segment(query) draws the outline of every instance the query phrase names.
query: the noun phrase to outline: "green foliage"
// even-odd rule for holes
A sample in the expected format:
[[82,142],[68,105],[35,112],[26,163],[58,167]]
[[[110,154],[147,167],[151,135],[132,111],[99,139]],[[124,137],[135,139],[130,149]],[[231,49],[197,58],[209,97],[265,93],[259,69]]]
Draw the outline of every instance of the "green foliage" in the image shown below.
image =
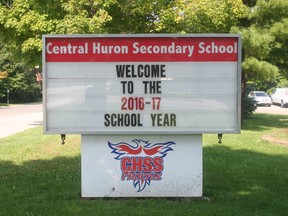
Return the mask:
[[288,1],[286,0],[257,0],[257,5],[253,8],[252,19],[254,19],[258,26],[261,26],[265,28],[269,28],[273,25],[278,22],[281,22],[283,19],[288,17],[288,12],[287,14],[288,8]]
[[[243,47],[242,51],[242,84],[244,95],[246,91],[246,82],[254,82],[257,86],[257,90],[264,90],[270,93],[276,86],[279,78],[283,78],[288,77],[287,63],[288,43],[287,39],[288,37],[287,25],[288,9],[288,0],[243,0],[244,4],[248,6],[250,10],[246,10],[246,15],[239,20],[239,25],[231,28],[231,32],[242,34],[242,43]],[[252,110],[249,107],[250,102],[246,100],[245,96],[243,96],[244,104],[244,110],[242,110],[243,116],[244,116]]]
[[111,16],[111,20],[106,23],[105,27],[109,33],[153,33],[157,32],[156,27],[155,27],[160,19],[162,19],[159,14],[166,9],[168,5],[171,0],[160,0],[156,1],[152,0],[115,0],[115,3],[110,5],[107,9],[108,12]]
[[261,61],[254,57],[247,57],[242,64],[242,68],[244,73],[250,77],[249,81],[266,80],[273,80],[277,77],[278,73],[278,68],[272,64],[266,61]]
[[230,32],[231,27],[237,24],[240,17],[244,16],[245,7],[241,0],[221,0],[213,1],[209,0],[197,1],[175,0],[170,3],[166,10],[163,10],[159,16],[160,18],[156,24],[158,32],[197,33],[226,33]]
[[277,85],[277,87],[281,88],[282,87],[286,87],[287,89],[288,85],[288,80],[286,79],[282,79],[284,78],[280,79]]
[[259,90],[267,92],[270,96],[277,85],[279,81],[277,80],[279,79],[274,79],[274,80],[258,81],[258,80],[252,83],[256,86],[255,87],[253,90]]
[[30,70],[22,64],[16,64],[13,62],[6,59],[0,59],[0,71],[5,71],[8,75],[4,78],[0,79],[0,102],[7,102],[7,90],[9,90],[9,99],[10,103],[33,102],[41,98],[41,94],[39,86],[36,85],[35,74],[34,72]]
[[253,113],[257,108],[255,100],[252,98],[250,98],[246,96],[245,98],[244,96],[244,118],[246,118],[252,115]]
[[254,7],[256,4],[257,0],[242,0],[245,5],[249,7]]
[[232,28],[232,32],[237,32],[242,34],[243,46],[243,73],[246,77],[247,81],[262,82],[277,80],[280,75],[287,78],[288,76],[287,68],[288,64],[288,27],[288,20],[287,22],[288,14],[288,0],[257,0],[255,6],[252,1],[245,1],[251,8],[247,12],[246,17],[249,21],[238,28]]
[[243,51],[245,55],[245,57],[252,57],[256,58],[260,60],[266,60],[271,50],[271,46],[274,41],[274,37],[267,31],[269,30],[264,30],[253,25],[254,26],[248,27],[250,28],[245,28],[241,30],[242,38]]
[[[282,76],[288,80],[288,18],[285,18],[279,22],[273,24],[270,30],[271,34],[274,38],[275,36],[275,41],[272,47],[272,49],[269,58],[279,69]],[[287,10],[288,12],[288,8],[287,6]]]
[[249,98],[248,95],[250,92],[251,91],[256,90],[253,87],[253,85],[247,85],[245,95],[244,93],[243,101],[244,105],[243,116],[245,118],[247,118],[253,114],[253,113],[257,108],[256,102],[253,98]]
[[263,82],[275,80],[279,75],[279,68],[270,61],[269,57],[271,54],[272,47],[275,41],[274,37],[270,34],[268,30],[263,29],[259,28],[253,25],[248,28],[233,28],[232,32],[241,32],[242,36],[243,53],[244,55],[242,65],[242,73],[247,77],[247,81],[259,82]]
[[105,32],[103,25],[108,21],[111,20],[111,16],[107,13],[106,9],[114,0],[99,1],[85,0],[78,1],[74,0],[66,0],[58,1],[50,0],[46,1],[34,0],[15,0],[9,5],[2,3],[0,6],[0,30],[4,36],[5,43],[13,44],[13,49],[10,49],[14,54],[18,62],[22,61],[33,66],[41,64],[42,36],[44,34],[67,34],[100,33]]

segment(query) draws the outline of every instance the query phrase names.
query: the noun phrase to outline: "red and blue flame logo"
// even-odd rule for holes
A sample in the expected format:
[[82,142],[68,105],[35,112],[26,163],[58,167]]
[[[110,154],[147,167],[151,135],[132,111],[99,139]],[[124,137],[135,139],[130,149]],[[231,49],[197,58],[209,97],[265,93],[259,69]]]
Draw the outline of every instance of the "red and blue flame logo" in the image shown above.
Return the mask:
[[122,173],[121,178],[122,181],[133,181],[133,186],[137,189],[137,193],[142,191],[147,187],[145,186],[150,186],[151,181],[160,181],[162,178],[164,167],[164,158],[168,152],[173,151],[171,146],[177,143],[170,141],[163,143],[157,143],[153,144],[148,141],[146,141],[139,139],[134,139],[131,144],[124,142],[120,142],[114,144],[108,141],[108,146],[112,149],[112,153],[117,155],[113,158],[120,161],[120,165]]

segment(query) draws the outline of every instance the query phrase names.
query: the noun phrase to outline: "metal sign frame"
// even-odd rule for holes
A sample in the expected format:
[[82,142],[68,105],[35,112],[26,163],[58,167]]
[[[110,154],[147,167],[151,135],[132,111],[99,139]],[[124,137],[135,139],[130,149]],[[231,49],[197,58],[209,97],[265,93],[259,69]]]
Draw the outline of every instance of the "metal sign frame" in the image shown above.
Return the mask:
[[[138,34],[132,35],[118,34],[106,35],[43,35],[43,74],[44,132],[54,134],[169,134],[240,133],[241,113],[241,36],[236,34]],[[157,65],[158,79],[146,78],[141,84],[137,83],[140,78],[126,79],[117,78],[116,74],[124,70],[131,76],[132,67],[140,67],[144,70],[145,65]],[[102,126],[96,126],[92,123],[99,120],[100,109],[94,109],[90,102],[97,102],[97,87],[93,94],[87,93],[91,86],[97,86],[102,80],[106,89],[111,86],[112,92],[117,88],[120,93],[113,93],[102,97],[101,101],[107,101],[102,107]],[[125,43],[110,49],[115,53],[103,53],[95,57],[100,49],[96,41],[118,41],[121,40]],[[94,41],[94,59],[87,62],[85,54],[91,50],[88,42],[81,45],[78,42],[87,40]],[[130,116],[129,125],[112,125],[112,117],[122,121],[119,113],[126,117],[125,113]],[[86,99],[88,103],[71,104],[67,98],[78,99],[75,94],[78,90],[83,92],[77,96],[82,100]],[[125,41],[133,42],[133,55],[123,55],[126,51]],[[100,77],[91,78],[98,81],[90,84],[90,72],[103,69]],[[206,92],[207,99],[203,92],[204,99],[196,96],[195,88],[191,87],[190,81],[201,90]],[[109,67],[120,67],[114,71],[115,77],[101,77],[105,73],[109,74]],[[128,93],[128,81],[132,82],[134,86],[142,86]],[[196,77],[189,74],[190,66],[200,71]],[[60,46],[53,46],[52,40],[66,44],[66,51]],[[161,108],[157,111],[157,98],[160,94],[162,98]],[[144,106],[150,108],[146,110],[132,110],[137,106]],[[227,100],[221,98],[226,90],[230,92]],[[132,98],[133,109],[129,111],[129,98]],[[125,110],[116,111],[126,102]],[[172,96],[173,92],[166,89],[173,89],[180,92]],[[63,83],[60,76],[62,72],[66,74]],[[178,71],[186,70],[179,79]],[[215,92],[215,100],[210,96],[210,92]],[[199,109],[192,109],[196,104],[200,105]],[[89,109],[90,114],[80,116]],[[69,76],[70,71],[74,71],[74,77]],[[140,102],[146,99],[147,94],[150,101]],[[113,85],[118,82],[118,86],[113,90]],[[215,114],[213,118],[209,119],[209,114]],[[76,73],[81,80],[77,83]],[[86,77],[83,83],[82,71]],[[192,91],[191,95],[187,96],[186,92]],[[80,107],[77,112],[72,112],[72,109],[77,109]],[[233,76],[229,76],[232,67]],[[202,58],[203,53],[209,57]],[[195,60],[186,60],[194,57],[195,53]],[[110,110],[113,106],[118,108],[114,110]],[[193,126],[193,121],[199,122]],[[225,60],[226,57],[235,59]],[[225,43],[232,40],[234,43]],[[110,64],[108,69],[105,64]],[[62,92],[61,96],[56,92]],[[136,45],[138,38],[140,42]],[[179,123],[186,121],[183,125]],[[205,42],[210,45],[205,46]],[[61,57],[61,52],[65,52]],[[214,77],[209,77],[211,73]],[[108,113],[106,117],[103,113]],[[84,120],[79,123],[79,119]],[[206,72],[207,67],[210,71]],[[200,104],[204,101],[205,105]]]

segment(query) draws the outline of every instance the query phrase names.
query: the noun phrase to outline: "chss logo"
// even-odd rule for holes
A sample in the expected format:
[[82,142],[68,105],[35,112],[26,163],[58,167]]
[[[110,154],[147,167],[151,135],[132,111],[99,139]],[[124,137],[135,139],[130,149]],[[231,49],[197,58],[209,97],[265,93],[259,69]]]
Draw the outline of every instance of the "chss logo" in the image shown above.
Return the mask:
[[121,178],[122,181],[133,181],[133,186],[137,189],[137,193],[142,191],[147,187],[145,186],[150,186],[151,181],[159,181],[162,179],[164,167],[164,158],[169,153],[167,152],[173,151],[172,146],[177,144],[172,141],[168,141],[164,143],[155,143],[153,144],[148,141],[146,141],[139,139],[135,139],[129,144],[125,142],[114,143],[108,142],[108,146],[112,149],[111,153],[115,154],[114,159],[119,160],[122,173]]

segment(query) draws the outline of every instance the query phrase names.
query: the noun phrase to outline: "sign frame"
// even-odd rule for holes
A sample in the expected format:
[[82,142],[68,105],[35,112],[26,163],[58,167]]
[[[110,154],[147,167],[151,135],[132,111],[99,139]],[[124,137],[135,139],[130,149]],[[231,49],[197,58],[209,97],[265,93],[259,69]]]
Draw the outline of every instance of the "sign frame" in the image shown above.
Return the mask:
[[[207,134],[232,133],[240,133],[241,127],[241,48],[242,46],[241,35],[237,34],[132,34],[105,34],[95,35],[85,34],[83,35],[43,35],[42,39],[43,41],[42,57],[43,65],[43,109],[44,107],[43,116],[44,123],[43,125],[44,133],[49,134],[116,134],[202,134],[209,133]],[[120,130],[108,128],[103,130],[87,129],[89,130],[71,130],[63,128],[54,128],[56,129],[49,128],[48,110],[47,105],[48,100],[47,91],[48,81],[48,77],[47,73],[49,73],[47,68],[46,41],[52,38],[63,39],[68,38],[66,39],[81,38],[86,39],[91,38],[95,39],[112,38],[110,39],[117,38],[147,38],[152,38],[196,38],[236,38],[238,43],[237,44],[237,79],[236,83],[237,83],[235,95],[236,95],[235,101],[235,105],[236,109],[234,119],[235,117],[235,123],[232,129],[226,130],[213,129],[207,130],[203,129],[185,130],[174,130],[170,128],[163,128],[162,130],[152,129],[145,131],[138,130],[134,130],[130,128],[125,128]]]

